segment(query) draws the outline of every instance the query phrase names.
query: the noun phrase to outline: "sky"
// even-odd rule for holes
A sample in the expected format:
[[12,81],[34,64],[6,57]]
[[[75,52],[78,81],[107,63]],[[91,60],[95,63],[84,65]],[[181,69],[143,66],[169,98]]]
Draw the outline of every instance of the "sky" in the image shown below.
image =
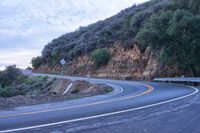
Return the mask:
[[21,68],[26,68],[27,66],[31,66],[30,62],[32,58],[41,55],[41,52],[44,46],[53,39],[58,37],[63,34],[69,32],[76,30],[78,27],[87,25],[109,17],[116,14],[122,10],[135,4],[139,4],[148,0],[0,0],[0,70],[4,69],[6,66],[15,64]]

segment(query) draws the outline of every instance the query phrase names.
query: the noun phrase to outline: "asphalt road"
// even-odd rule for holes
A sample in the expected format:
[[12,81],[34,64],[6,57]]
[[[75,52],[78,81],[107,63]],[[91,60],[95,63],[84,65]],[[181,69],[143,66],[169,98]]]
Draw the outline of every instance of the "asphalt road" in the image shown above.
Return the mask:
[[[189,126],[191,128],[188,133],[199,133],[200,131],[197,127],[191,127],[193,123],[197,123],[196,119],[190,119],[193,117],[198,118],[198,109],[196,109],[186,115],[177,116],[172,113],[183,111],[183,109],[187,108],[198,100],[198,89],[192,87],[169,84],[149,82],[139,82],[115,80],[97,79],[92,79],[77,77],[72,77],[60,76],[58,77],[76,80],[88,80],[93,83],[100,83],[107,84],[115,88],[115,91],[109,94],[96,96],[75,100],[53,103],[19,107],[7,110],[0,110],[0,133],[5,132],[39,132],[43,133],[50,132],[54,133],[77,132],[107,132],[128,132],[132,133],[167,132],[186,132],[185,126]],[[189,124],[185,121],[192,121]],[[169,124],[170,122],[174,123],[173,125]],[[164,123],[170,121],[169,123]]]

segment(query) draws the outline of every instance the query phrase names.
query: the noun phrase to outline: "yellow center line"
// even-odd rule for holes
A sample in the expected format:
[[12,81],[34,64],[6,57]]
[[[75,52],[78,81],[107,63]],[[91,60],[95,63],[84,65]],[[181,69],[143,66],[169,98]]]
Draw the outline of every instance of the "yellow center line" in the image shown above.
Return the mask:
[[143,84],[139,83],[135,83],[141,85],[142,85],[148,88],[148,90],[139,94],[131,96],[124,97],[116,99],[111,100],[107,100],[99,102],[96,102],[88,104],[73,106],[69,107],[65,107],[54,109],[49,109],[37,111],[31,112],[27,112],[23,113],[13,114],[2,116],[0,116],[0,118],[16,117],[17,116],[29,115],[42,113],[49,112],[59,111],[69,109],[83,107],[96,105],[100,104],[113,102],[123,100],[125,100],[137,97],[142,96],[149,93],[154,90],[153,86]]

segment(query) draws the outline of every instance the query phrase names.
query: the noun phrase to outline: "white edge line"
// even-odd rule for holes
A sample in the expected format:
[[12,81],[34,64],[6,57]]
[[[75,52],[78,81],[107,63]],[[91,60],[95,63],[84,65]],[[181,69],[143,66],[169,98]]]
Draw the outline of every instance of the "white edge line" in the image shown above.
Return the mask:
[[130,109],[124,110],[108,113],[92,116],[80,118],[69,120],[57,122],[53,123],[45,124],[34,126],[27,127],[21,128],[19,128],[7,130],[0,131],[0,133],[4,133],[13,132],[27,130],[38,128],[46,127],[51,126],[62,124],[66,124],[67,123],[81,121],[91,119],[107,116],[112,115],[128,112],[137,110],[146,108],[155,106],[171,102],[179,100],[193,95],[197,93],[198,93],[199,90],[196,88],[191,86],[181,85],[182,86],[186,86],[186,87],[194,89],[195,91],[191,93],[184,96],[183,96],[169,100],[153,104],[142,106]]
[[[110,84],[106,84],[109,86],[113,88],[115,89],[113,90],[118,90],[115,88],[119,88],[119,91],[113,91],[109,93],[107,95],[103,95],[106,97],[103,97],[103,98],[107,97],[111,97],[112,96],[117,95],[123,92],[123,88],[119,86],[120,87]],[[60,77],[60,75],[56,75],[46,74],[32,73],[33,76],[46,76],[60,78],[65,79],[69,79],[73,81],[75,81],[79,79],[74,79],[77,77],[73,78],[75,77],[68,78],[65,78],[65,76]],[[97,96],[91,96],[93,97],[97,97],[102,95],[95,95]],[[98,98],[95,100],[99,99],[97,100],[101,99],[102,99],[102,98]],[[85,81],[88,79],[84,79]],[[91,81],[94,83],[96,82]]]

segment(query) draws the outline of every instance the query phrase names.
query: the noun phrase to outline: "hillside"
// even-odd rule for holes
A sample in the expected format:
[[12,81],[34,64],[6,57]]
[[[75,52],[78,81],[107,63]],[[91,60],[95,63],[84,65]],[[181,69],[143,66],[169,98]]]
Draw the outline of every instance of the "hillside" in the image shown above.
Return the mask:
[[[114,16],[105,20],[80,28],[73,32],[65,34],[56,39],[53,39],[50,43],[46,45],[42,52],[42,57],[33,58],[32,63],[35,71],[42,72],[59,72],[61,68],[59,64],[60,59],[64,58],[67,62],[64,69],[66,74],[75,75],[86,75],[89,73],[94,76],[103,77],[108,77],[130,79],[150,79],[156,76],[162,77],[171,76],[179,76],[183,75],[190,76],[200,76],[200,6],[200,0],[153,0],[139,5],[135,5],[122,11]],[[92,60],[91,56],[92,54],[99,53]],[[104,53],[103,56],[97,49],[102,50],[103,47]],[[109,55],[108,57],[104,57],[106,51]]]
[[[24,75],[14,64],[13,66],[8,66],[5,70],[1,71],[0,72],[0,109],[4,109],[16,106],[27,105],[52,102],[75,99],[92,96],[112,92],[113,88],[109,86],[101,84],[92,84],[86,81],[80,80],[74,80],[74,81],[66,79],[57,78],[53,77],[42,76]],[[69,86],[70,84],[70,87],[67,92],[66,90]]]

